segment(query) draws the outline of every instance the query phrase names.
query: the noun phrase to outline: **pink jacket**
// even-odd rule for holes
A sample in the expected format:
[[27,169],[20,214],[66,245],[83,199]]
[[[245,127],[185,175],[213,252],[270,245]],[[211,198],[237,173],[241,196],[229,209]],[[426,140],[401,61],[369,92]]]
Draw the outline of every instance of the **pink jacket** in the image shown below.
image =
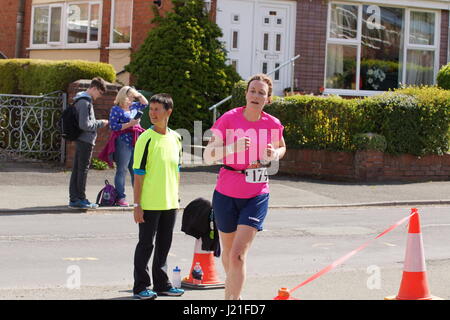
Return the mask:
[[132,145],[134,147],[137,140],[140,134],[146,130],[139,125],[134,126],[120,131],[112,131],[110,135],[109,139],[105,146],[98,156],[99,159],[108,163],[108,164],[112,169],[113,165],[112,155],[115,151],[115,144],[116,140],[121,134],[126,133],[133,133],[133,141]]

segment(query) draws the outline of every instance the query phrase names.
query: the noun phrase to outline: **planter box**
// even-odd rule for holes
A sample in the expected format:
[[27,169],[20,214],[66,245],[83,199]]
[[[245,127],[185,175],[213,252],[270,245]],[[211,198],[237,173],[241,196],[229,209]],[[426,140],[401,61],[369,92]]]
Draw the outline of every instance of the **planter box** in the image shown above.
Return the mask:
[[450,180],[450,155],[431,155],[420,157],[406,154],[395,156],[376,151],[338,152],[320,150],[298,149],[288,149],[286,155],[280,162],[280,167],[279,172],[292,175],[336,181],[374,182],[391,181],[413,181]]

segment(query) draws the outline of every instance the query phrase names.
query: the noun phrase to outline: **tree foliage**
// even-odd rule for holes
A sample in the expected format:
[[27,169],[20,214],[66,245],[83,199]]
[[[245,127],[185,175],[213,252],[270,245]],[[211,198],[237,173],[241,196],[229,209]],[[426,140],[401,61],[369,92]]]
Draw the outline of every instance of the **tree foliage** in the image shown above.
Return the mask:
[[150,30],[146,40],[138,51],[132,55],[132,62],[126,66],[126,70],[132,73],[137,79],[136,87],[156,93],[167,93],[173,96],[174,107],[169,126],[175,129],[184,128],[193,131],[193,121],[202,120],[205,129],[211,125],[212,115],[208,108],[230,94],[233,84],[240,79],[238,75],[231,66],[226,65],[226,52],[218,38],[222,36],[220,28],[209,17],[204,8],[204,2],[200,0],[173,0],[174,9],[162,17],[155,8],[155,17],[152,21],[156,26]]

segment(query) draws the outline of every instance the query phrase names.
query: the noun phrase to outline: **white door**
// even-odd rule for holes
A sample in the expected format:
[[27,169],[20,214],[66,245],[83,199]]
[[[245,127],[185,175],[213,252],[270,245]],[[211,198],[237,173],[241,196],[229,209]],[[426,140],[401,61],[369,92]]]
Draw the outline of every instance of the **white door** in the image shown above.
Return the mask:
[[[222,39],[228,52],[229,63],[234,66],[243,79],[247,79],[252,75],[258,73],[268,73],[284,62],[294,56],[295,40],[294,34],[295,30],[295,17],[296,1],[226,0],[218,0],[217,9],[217,22],[223,33]],[[290,86],[291,72],[290,65],[271,75],[274,83],[274,95],[283,95],[283,89]]]

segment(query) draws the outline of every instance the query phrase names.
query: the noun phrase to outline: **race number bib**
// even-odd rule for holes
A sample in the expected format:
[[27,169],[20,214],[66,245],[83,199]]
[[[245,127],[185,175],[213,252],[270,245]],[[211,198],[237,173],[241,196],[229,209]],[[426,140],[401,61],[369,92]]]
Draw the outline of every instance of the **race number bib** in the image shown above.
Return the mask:
[[245,172],[245,178],[247,183],[264,183],[268,182],[268,175],[267,168],[263,167],[262,168],[246,169]]

